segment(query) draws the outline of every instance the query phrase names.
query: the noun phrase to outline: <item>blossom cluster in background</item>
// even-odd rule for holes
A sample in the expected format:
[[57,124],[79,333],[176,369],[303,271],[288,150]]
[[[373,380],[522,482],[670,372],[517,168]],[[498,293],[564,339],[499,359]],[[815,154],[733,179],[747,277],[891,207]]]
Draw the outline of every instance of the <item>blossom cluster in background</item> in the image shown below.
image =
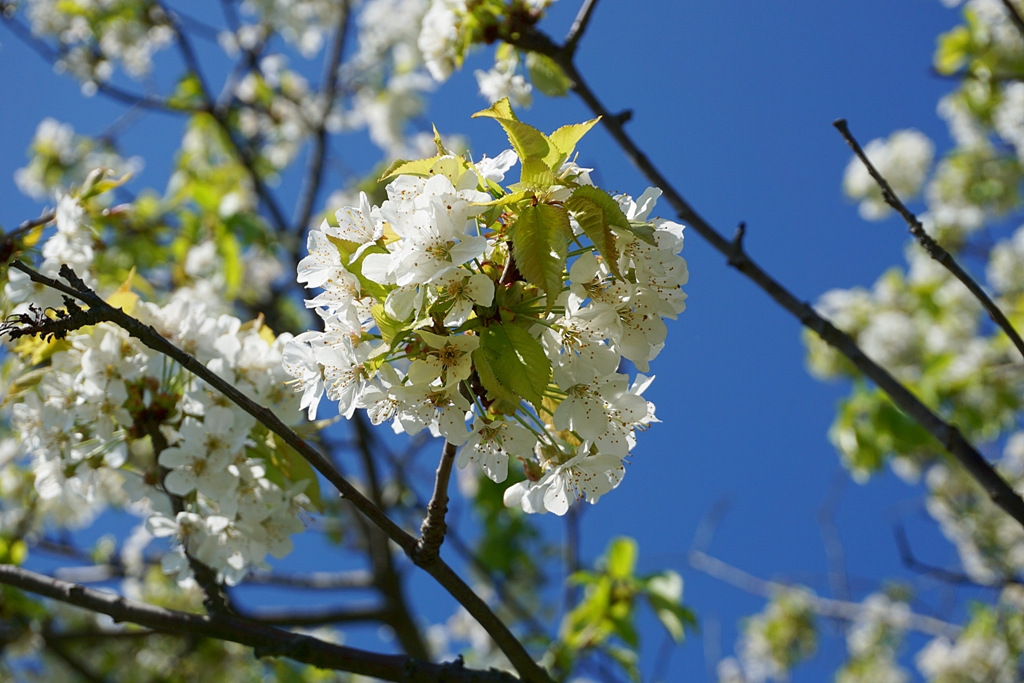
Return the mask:
[[[300,515],[311,506],[307,488],[316,486],[314,475],[292,482],[272,462],[289,457],[283,446],[248,414],[165,357],[146,348],[116,325],[103,323],[50,342],[28,337],[13,345],[24,371],[8,388],[7,401],[14,399],[11,427],[18,446],[7,454],[0,469],[4,500],[30,500],[17,492],[20,486],[33,486],[39,498],[31,507],[5,506],[2,527],[41,527],[49,522],[72,527],[86,525],[109,505],[125,507],[142,517],[152,536],[173,538],[172,553],[164,557],[164,567],[178,571],[181,582],[192,577],[185,553],[218,571],[230,583],[236,582],[253,567],[262,566],[267,553],[280,558],[292,550],[290,536],[304,529]],[[208,292],[182,287],[163,305],[140,302],[127,286],[109,294],[112,303],[126,309],[256,401],[287,419],[296,417],[297,400],[286,384],[280,355],[291,334],[274,335],[258,321],[246,324],[207,305]],[[59,201],[55,232],[43,245],[41,271],[54,278],[61,264],[71,265],[87,283],[96,284],[93,260],[94,236],[79,200],[67,194]],[[58,293],[31,283],[21,272],[11,270],[4,292],[15,313],[29,311],[28,305],[61,307]],[[23,480],[13,463],[22,456],[28,459],[32,477]]]

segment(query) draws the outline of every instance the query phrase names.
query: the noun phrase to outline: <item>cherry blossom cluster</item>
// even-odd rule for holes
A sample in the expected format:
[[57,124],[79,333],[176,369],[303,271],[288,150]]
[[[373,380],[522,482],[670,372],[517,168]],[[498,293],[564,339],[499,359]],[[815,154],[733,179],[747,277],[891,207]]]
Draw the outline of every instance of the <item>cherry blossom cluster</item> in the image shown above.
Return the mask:
[[82,90],[85,95],[95,94],[98,83],[106,82],[112,77],[115,63],[120,63],[131,76],[138,78],[146,75],[152,70],[152,54],[172,43],[174,31],[167,16],[159,3],[143,3],[136,0],[113,0],[102,2],[77,2],[73,4],[52,0],[29,0],[25,3],[32,31],[35,36],[54,37],[60,57],[55,66],[58,70],[71,72],[83,82]]
[[[183,582],[192,574],[185,553],[218,571],[230,583],[238,581],[252,566],[262,566],[268,553],[280,558],[291,550],[291,535],[303,529],[300,513],[309,506],[308,480],[291,481],[276,463],[290,456],[250,415],[164,356],[153,352],[115,325],[103,323],[71,333],[66,340],[19,339],[11,347],[22,359],[23,372],[11,388],[16,397],[11,423],[23,457],[29,463],[43,516],[70,526],[86,524],[109,504],[127,507],[144,518],[154,537],[171,536],[175,542],[164,568],[177,570]],[[248,324],[209,307],[199,289],[182,288],[164,305],[139,302],[126,286],[109,299],[158,331],[257,402],[287,419],[297,414],[297,400],[284,383],[287,377],[281,366],[282,350],[292,335],[275,336],[258,320]],[[91,284],[97,280],[89,270],[95,236],[87,225],[82,205],[68,194],[59,200],[56,232],[44,243],[41,270],[47,274],[61,263],[70,263]],[[28,304],[61,306],[12,269],[4,295],[22,311]]]
[[[513,459],[526,475],[506,490],[505,503],[532,512],[564,513],[576,497],[595,502],[623,479],[624,461],[636,443],[635,433],[656,421],[653,405],[641,396],[653,378],[617,372],[624,358],[645,372],[667,337],[663,318],[673,318],[685,308],[686,263],[678,254],[683,244],[681,224],[648,217],[660,192],[652,187],[637,200],[624,195],[614,198],[593,187],[585,170],[564,161],[548,186],[524,193],[522,182],[506,192],[499,185],[518,158],[513,149],[473,164],[443,151],[432,159],[406,163],[386,188],[388,200],[373,207],[364,193],[357,206],[345,207],[308,235],[308,255],[298,265],[298,281],[320,292],[305,303],[317,313],[323,328],[303,333],[284,346],[285,367],[302,393],[301,404],[312,420],[323,397],[336,402],[342,416],[364,408],[374,425],[390,421],[395,432],[413,434],[425,429],[461,448],[457,464],[478,463],[490,479],[504,483]],[[594,224],[592,209],[603,195],[618,227]],[[558,246],[560,217],[575,249],[572,253]]]

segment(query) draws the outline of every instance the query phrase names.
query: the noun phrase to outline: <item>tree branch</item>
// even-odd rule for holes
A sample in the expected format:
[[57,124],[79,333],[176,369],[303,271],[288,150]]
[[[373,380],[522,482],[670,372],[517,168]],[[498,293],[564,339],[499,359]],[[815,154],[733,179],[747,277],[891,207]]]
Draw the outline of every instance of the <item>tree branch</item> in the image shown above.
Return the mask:
[[[428,657],[428,650],[422,634],[409,609],[400,575],[396,570],[392,549],[386,536],[378,528],[363,524],[373,575],[373,584],[386,602],[391,619],[390,623],[402,648],[411,656],[424,659]],[[375,456],[371,448],[372,431],[364,416],[360,414],[353,414],[353,423],[357,444],[357,450],[365,468],[369,497],[379,507],[384,508]]]
[[317,195],[322,183],[324,167],[327,154],[327,135],[326,124],[333,107],[337,91],[338,79],[337,70],[344,51],[350,15],[348,0],[342,0],[339,10],[340,16],[331,48],[325,57],[320,95],[323,106],[322,114],[316,130],[293,230],[296,236],[301,238],[309,222]]
[[1010,0],[1002,0],[1002,4],[1005,6],[1012,22],[1021,34],[1022,38],[1024,38],[1024,18]]
[[[689,554],[690,567],[749,593],[770,599],[782,592],[802,589],[782,583],[762,579],[711,556],[700,550],[693,549]],[[821,616],[851,622],[860,619],[871,611],[863,604],[819,597],[806,590],[802,590],[813,612]],[[962,631],[959,626],[928,616],[911,613],[906,623],[907,629],[935,636],[943,636],[954,638]]]
[[239,616],[245,619],[256,623],[279,626],[311,626],[342,623],[371,622],[390,623],[390,613],[384,607],[373,605],[303,610],[296,610],[289,608],[267,608],[251,611],[238,609]]
[[212,116],[223,132],[239,161],[246,170],[254,186],[254,189],[266,208],[277,230],[284,235],[288,229],[288,223],[272,192],[263,181],[255,166],[255,160],[250,151],[246,149],[235,139],[234,132],[223,111],[216,103],[206,83],[197,58],[186,33],[181,26],[173,12],[164,8],[170,26],[175,33],[180,53],[187,69],[194,74],[199,84],[204,109]]
[[888,182],[874,166],[850,131],[846,119],[838,119],[833,124],[863,164],[882,191],[884,201],[901,215],[908,226],[910,232],[932,258],[941,264],[961,282],[982,305],[995,324],[1006,333],[1020,354],[1024,357],[1024,341],[998,306],[983,289],[956,261],[953,256],[927,233],[919,219],[913,214],[897,196]]
[[597,4],[597,0],[584,0],[584,1],[563,43],[563,49],[570,58],[574,55],[580,40],[584,35]]
[[445,519],[448,501],[448,487],[457,447],[449,442],[445,441],[439,465],[437,469],[433,494],[427,506],[426,514],[422,523],[419,538],[413,551],[414,561],[427,565],[436,561],[447,530]]
[[435,664],[397,655],[385,655],[333,644],[308,636],[253,623],[231,615],[206,616],[171,610],[127,599],[121,596],[54,579],[12,565],[0,565],[0,583],[92,611],[108,615],[118,622],[130,622],[156,630],[213,638],[253,647],[257,657],[278,656],[326,669],[351,672],[388,681],[426,683],[441,681],[472,683],[512,683],[518,679],[508,673],[494,670],[482,671],[462,668],[461,663]]
[[922,402],[887,371],[866,356],[853,339],[815,311],[808,303],[799,300],[746,254],[740,241],[729,241],[696,212],[625,131],[622,122],[608,111],[587,84],[569,56],[545,34],[531,28],[515,36],[505,37],[506,41],[520,49],[537,51],[555,60],[573,83],[573,89],[601,121],[605,128],[630,160],[652,184],[661,189],[678,216],[727,259],[728,263],[750,279],[777,303],[828,344],[847,357],[854,366],[884,391],[900,409],[914,419],[942,444],[983,488],[995,503],[1024,527],[1024,501],[955,427],[946,422]]
[[999,590],[1008,585],[1024,585],[1024,581],[1014,576],[1003,576],[994,582],[988,583],[980,582],[963,573],[955,572],[939,567],[927,564],[917,560],[913,553],[905,530],[902,524],[897,524],[893,530],[895,541],[897,545],[902,563],[908,568],[912,570],[947,583],[974,586]]
[[[109,321],[119,326],[148,347],[168,357],[221,393],[264,425],[298,452],[368,519],[382,530],[420,566],[439,582],[483,627],[517,670],[522,678],[529,683],[550,683],[550,677],[532,658],[520,642],[482,599],[446,564],[439,558],[425,565],[418,563],[413,551],[417,541],[341,475],[327,459],[278,418],[271,410],[254,402],[233,386],[163,337],[152,327],[111,306],[93,291],[66,265],[61,266],[60,273],[71,286],[45,276],[19,261],[12,261],[11,267],[26,273],[32,281],[43,284],[76,298],[90,306],[85,313],[89,318]],[[68,331],[68,317],[40,324],[35,330],[24,329],[17,334],[53,334]]]

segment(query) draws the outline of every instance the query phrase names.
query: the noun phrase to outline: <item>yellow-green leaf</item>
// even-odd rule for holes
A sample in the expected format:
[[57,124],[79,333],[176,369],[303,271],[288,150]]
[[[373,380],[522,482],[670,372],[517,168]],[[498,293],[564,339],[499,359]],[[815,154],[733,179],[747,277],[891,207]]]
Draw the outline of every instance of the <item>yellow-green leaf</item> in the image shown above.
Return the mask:
[[504,385],[498,378],[488,359],[487,355],[482,348],[477,348],[472,355],[474,367],[482,384],[487,391],[492,403],[489,409],[495,413],[511,415],[518,411],[520,399],[510,387]]
[[637,554],[637,544],[634,539],[627,537],[618,537],[613,539],[609,546],[607,560],[607,571],[610,576],[617,579],[625,579],[633,576]]
[[536,406],[541,405],[543,393],[551,377],[551,364],[540,343],[524,327],[511,323],[496,323],[483,328],[480,333],[480,349],[488,367],[502,387],[512,391],[517,396],[525,399]]
[[596,118],[579,124],[573,124],[560,127],[550,134],[549,138],[552,143],[559,153],[559,158],[557,162],[557,166],[552,162],[551,167],[556,170],[571,155],[580,139],[600,120],[600,116]]
[[[579,196],[575,194],[566,201],[566,207],[573,215],[586,235],[593,243],[615,276],[621,278],[618,266],[618,261],[616,247],[616,235],[612,232],[604,210],[595,202],[585,196]],[[583,190],[584,186],[576,189]]]
[[371,313],[385,343],[390,346],[396,337],[402,332],[410,328],[410,323],[397,320],[387,314],[383,304],[374,304],[371,309]]
[[526,64],[532,84],[541,92],[547,96],[558,97],[564,97],[573,83],[559,65],[546,55],[531,51],[526,54]]
[[550,307],[562,290],[569,235],[571,231],[568,214],[564,207],[546,204],[524,207],[511,228],[513,252],[517,267],[526,280],[546,292],[548,304]]
[[504,128],[509,140],[521,161],[531,158],[544,159],[548,157],[553,146],[545,134],[535,128],[516,119],[506,97],[488,109],[475,113],[474,118],[480,117],[493,118]]

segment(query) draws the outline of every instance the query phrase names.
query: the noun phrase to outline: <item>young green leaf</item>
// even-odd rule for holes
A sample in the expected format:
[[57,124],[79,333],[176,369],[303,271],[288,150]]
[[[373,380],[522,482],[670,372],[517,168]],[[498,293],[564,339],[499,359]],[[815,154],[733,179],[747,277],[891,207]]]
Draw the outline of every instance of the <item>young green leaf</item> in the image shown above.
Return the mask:
[[521,177],[519,185],[525,188],[536,190],[545,190],[559,183],[551,169],[544,161],[536,158],[524,158],[521,165]]
[[520,398],[514,391],[499,380],[483,348],[478,348],[472,354],[473,364],[481,383],[487,391],[489,397],[493,402],[490,408],[493,412],[509,415],[513,414],[519,409]]
[[506,97],[488,109],[475,113],[473,117],[493,118],[504,128],[509,140],[520,159],[524,161],[529,158],[544,159],[550,154],[553,146],[547,136],[537,129],[516,119]]
[[564,97],[573,83],[558,64],[548,56],[532,51],[526,54],[526,65],[532,83],[542,94],[553,97]]
[[[585,196],[577,196],[575,192],[565,203],[566,208],[571,212],[586,235],[593,243],[615,276],[621,278],[618,265],[618,255],[616,249],[616,236],[611,229],[605,211],[595,202]],[[577,191],[585,188],[580,186]]]
[[607,560],[607,570],[609,575],[616,579],[624,579],[632,577],[634,571],[637,553],[637,544],[634,539],[627,537],[618,537],[613,539],[609,546]]
[[[524,328],[516,324],[500,323],[490,325],[482,330],[479,350],[486,361],[486,366],[500,385],[535,405],[539,405],[544,391],[551,377],[551,365],[540,343]],[[485,377],[481,374],[481,381],[487,386]]]
[[601,119],[598,117],[582,123],[563,126],[555,130],[549,137],[551,141],[560,153],[561,157],[559,165],[571,155],[580,139]]
[[561,292],[571,229],[567,212],[563,207],[545,204],[524,207],[511,228],[513,252],[517,267],[527,281],[537,286],[546,293],[549,307]]
[[410,328],[410,323],[395,319],[386,313],[384,305],[378,303],[371,306],[371,313],[385,343],[390,346],[396,337],[402,332]]

